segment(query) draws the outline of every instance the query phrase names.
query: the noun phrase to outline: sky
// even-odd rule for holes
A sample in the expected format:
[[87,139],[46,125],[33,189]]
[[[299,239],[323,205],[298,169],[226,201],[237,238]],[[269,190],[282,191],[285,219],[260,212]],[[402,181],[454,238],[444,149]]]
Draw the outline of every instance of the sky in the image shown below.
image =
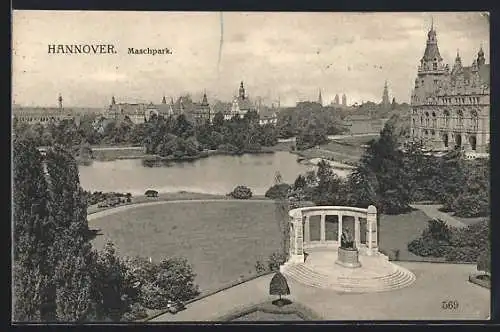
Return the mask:
[[[317,100],[320,89],[325,104],[331,102],[336,94],[346,94],[348,104],[365,101],[380,101],[385,79],[388,83],[390,98],[395,97],[398,102],[408,102],[416,75],[419,61],[423,54],[429,28],[433,20],[440,51],[445,63],[453,64],[458,48],[464,65],[470,65],[482,44],[489,64],[489,20],[478,12],[446,13],[349,13],[183,12],[14,11],[12,29],[12,61],[13,103],[26,106],[56,106],[59,93],[63,98],[65,106],[102,107],[109,105],[112,95],[119,102],[148,102],[159,103],[164,95],[169,99],[188,93],[196,100],[206,91],[208,98],[229,101],[235,96],[242,80],[250,98],[263,97],[265,103],[280,100],[282,106],[293,106],[298,101]],[[114,44],[118,54],[87,55],[48,54],[48,44]],[[131,55],[126,52],[130,48],[170,48],[172,55]]]

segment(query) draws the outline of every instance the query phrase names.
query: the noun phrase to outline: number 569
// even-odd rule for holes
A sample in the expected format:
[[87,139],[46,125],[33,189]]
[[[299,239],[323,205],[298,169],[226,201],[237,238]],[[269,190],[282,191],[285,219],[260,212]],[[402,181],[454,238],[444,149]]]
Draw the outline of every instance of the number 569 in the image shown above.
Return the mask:
[[452,301],[442,301],[442,309],[449,310],[454,310],[458,309],[459,305],[458,301],[454,300]]

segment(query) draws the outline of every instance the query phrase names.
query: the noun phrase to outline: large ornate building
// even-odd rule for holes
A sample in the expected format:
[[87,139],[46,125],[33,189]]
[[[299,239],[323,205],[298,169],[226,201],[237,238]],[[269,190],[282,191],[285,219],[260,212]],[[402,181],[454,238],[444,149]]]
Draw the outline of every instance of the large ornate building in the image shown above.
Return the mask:
[[489,151],[490,86],[490,71],[489,64],[486,64],[484,51],[481,47],[471,66],[463,66],[462,61],[458,52],[452,69],[444,63],[439,51],[435,30],[432,26],[428,35],[425,51],[420,63],[414,89],[412,93],[411,102],[412,111],[410,119],[410,133],[412,140],[422,142],[426,148],[433,150],[448,150],[458,147],[466,151],[482,153]]
[[58,107],[21,107],[13,106],[13,116],[14,120],[21,123],[34,124],[40,124],[45,126],[51,123],[56,124],[63,120],[72,120],[79,121],[79,115],[72,111],[63,107],[63,99],[61,95],[59,95],[58,100]]
[[110,119],[121,121],[127,118],[135,124],[139,124],[149,120],[149,119],[153,114],[165,116],[167,117],[173,113],[172,104],[167,104],[165,96],[163,98],[161,104],[145,103],[117,103],[113,95],[110,106],[105,110],[104,117]]
[[236,116],[243,118],[245,114],[251,111],[257,111],[257,107],[252,103],[246,94],[243,82],[242,80],[238,93],[238,96],[233,99],[232,105],[230,111],[224,114],[224,120],[228,120]]

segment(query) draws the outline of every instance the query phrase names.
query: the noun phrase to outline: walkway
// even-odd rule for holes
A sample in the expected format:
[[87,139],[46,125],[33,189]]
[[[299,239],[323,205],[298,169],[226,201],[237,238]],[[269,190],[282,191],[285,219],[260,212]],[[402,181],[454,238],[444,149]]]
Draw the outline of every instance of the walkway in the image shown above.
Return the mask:
[[[362,294],[348,294],[309,287],[289,280],[291,294],[289,298],[310,308],[326,320],[442,320],[459,319],[470,320],[475,319],[482,320],[490,315],[490,294],[489,290],[468,282],[469,273],[477,272],[475,266],[466,264],[448,264],[405,262],[398,262],[399,265],[413,272],[417,280],[409,287],[389,292]],[[168,313],[156,317],[152,322],[173,321],[212,321],[229,313],[275,298],[269,295],[269,284],[272,274],[247,282],[187,305],[187,309],[175,315]],[[442,309],[442,301],[458,301],[458,308],[454,310]]]
[[126,211],[132,209],[145,206],[151,206],[164,204],[185,203],[195,203],[218,202],[244,202],[249,203],[253,202],[266,203],[275,203],[275,200],[263,199],[250,199],[246,200],[240,199],[196,199],[174,200],[168,200],[145,202],[138,203],[119,206],[94,213],[88,214],[87,219],[88,221],[104,217],[109,215]]
[[[372,133],[350,134],[340,135],[329,135],[326,137],[330,140],[342,139],[346,138],[357,137],[372,136],[381,134],[378,132],[374,132]],[[290,137],[292,138],[282,139],[278,139],[278,142],[282,143],[285,142],[294,142],[296,141],[296,137]]]
[[468,226],[447,213],[438,210],[443,206],[438,204],[428,205],[414,204],[410,207],[420,210],[426,214],[429,218],[434,219],[440,219],[446,222],[449,226],[456,227],[463,227]]

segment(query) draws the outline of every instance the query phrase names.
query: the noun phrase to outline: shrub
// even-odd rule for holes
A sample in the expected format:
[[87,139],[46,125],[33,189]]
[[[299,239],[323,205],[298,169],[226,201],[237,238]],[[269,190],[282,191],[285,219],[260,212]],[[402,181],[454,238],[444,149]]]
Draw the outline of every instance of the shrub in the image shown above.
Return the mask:
[[476,249],[478,248],[470,247],[451,247],[446,254],[445,257],[447,261],[458,262],[477,262],[480,252]]
[[469,262],[477,262],[480,258],[482,254],[488,250],[489,240],[489,224],[488,220],[483,220],[464,228],[452,228],[448,226],[442,220],[430,220],[428,226],[422,233],[421,237],[412,241],[408,245],[408,250],[416,255],[424,257],[445,257],[446,261]]
[[286,262],[286,258],[287,258],[285,254],[280,252],[278,252],[270,255],[268,261],[268,269],[271,271],[279,271],[280,266],[284,264]]
[[142,286],[140,296],[140,303],[145,307],[151,309],[164,309],[167,305],[169,299],[168,299],[164,290],[157,286],[152,283],[147,283]]
[[451,245],[459,247],[471,247],[476,248],[481,251],[485,250],[489,244],[489,221],[485,219],[478,222],[470,225],[464,228],[457,229],[453,231],[450,239]]
[[414,254],[418,256],[425,257],[442,257],[450,250],[447,242],[430,239],[424,239],[420,238],[410,242],[408,245],[408,250]]
[[423,231],[422,236],[425,239],[430,239],[438,241],[443,241],[447,243],[450,241],[452,230],[446,223],[445,221],[438,219],[434,219],[429,221],[428,222],[428,228]]
[[265,272],[267,270],[265,265],[260,261],[257,261],[255,265],[255,269],[257,274],[259,274]]
[[277,272],[273,277],[270,282],[270,289],[269,294],[272,295],[278,295],[281,301],[281,296],[284,295],[288,295],[290,294],[290,290],[286,279],[280,272]]
[[159,263],[149,262],[147,259],[140,257],[126,259],[126,265],[130,273],[139,285],[140,290],[139,295],[139,302],[143,307],[151,309],[164,309],[169,300],[176,300],[185,301],[193,298],[199,294],[198,288],[194,283],[194,274],[191,267],[185,259],[181,258],[173,258],[165,260]]
[[238,147],[235,146],[231,144],[222,144],[218,146],[217,149],[218,150],[225,153],[229,153],[231,154],[238,153],[239,151]]
[[289,190],[291,189],[290,185],[289,185],[285,183],[282,183],[274,185],[270,188],[269,188],[265,194],[265,197],[272,199],[282,199],[287,198]]
[[248,199],[252,197],[252,193],[250,189],[250,188],[241,185],[239,186],[238,186],[228,195],[236,199]]
[[139,303],[135,303],[130,306],[130,311],[124,314],[122,318],[122,321],[126,321],[130,322],[131,321],[135,321],[147,318],[147,313],[145,308]]
[[483,271],[487,273],[491,273],[491,256],[489,247],[481,253],[478,258],[477,263],[477,267],[478,271]]
[[460,217],[472,217],[485,216],[489,214],[490,210],[490,204],[487,194],[483,195],[479,195],[467,193],[462,193],[454,200],[451,207],[455,212],[456,215]]

